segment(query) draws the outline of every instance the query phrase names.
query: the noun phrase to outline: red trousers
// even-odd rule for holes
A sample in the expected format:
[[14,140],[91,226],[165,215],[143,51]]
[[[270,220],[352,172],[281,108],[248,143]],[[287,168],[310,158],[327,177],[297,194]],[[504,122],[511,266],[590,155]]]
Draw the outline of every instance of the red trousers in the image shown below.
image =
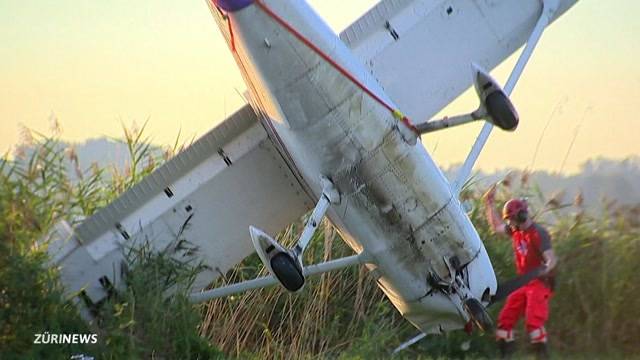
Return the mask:
[[544,326],[549,314],[549,300],[552,294],[551,290],[541,281],[536,279],[510,294],[507,298],[506,302],[501,311],[498,318],[498,329],[507,332],[511,334],[513,328],[519,319],[524,315],[527,332],[532,336],[532,341],[534,341],[544,333],[545,339],[539,338],[538,341],[546,341],[546,333],[544,330]]

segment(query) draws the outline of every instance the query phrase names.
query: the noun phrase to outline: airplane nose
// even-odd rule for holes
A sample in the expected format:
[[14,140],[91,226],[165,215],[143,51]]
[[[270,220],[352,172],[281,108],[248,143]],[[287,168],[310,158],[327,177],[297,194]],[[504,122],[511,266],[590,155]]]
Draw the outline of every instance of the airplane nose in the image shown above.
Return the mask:
[[213,0],[213,3],[218,7],[223,10],[228,12],[232,12],[240,10],[245,7],[252,4],[254,0]]

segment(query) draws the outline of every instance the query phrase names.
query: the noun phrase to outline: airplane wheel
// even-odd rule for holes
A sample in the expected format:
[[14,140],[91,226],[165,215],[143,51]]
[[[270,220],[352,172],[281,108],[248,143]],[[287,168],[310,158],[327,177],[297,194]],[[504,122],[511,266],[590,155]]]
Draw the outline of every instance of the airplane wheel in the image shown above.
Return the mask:
[[291,292],[299,290],[304,284],[305,280],[301,270],[298,266],[297,261],[290,255],[281,251],[273,257],[270,262],[273,272],[284,287]]
[[501,91],[495,91],[488,96],[485,101],[485,106],[489,115],[490,115],[493,124],[504,130],[511,131],[515,130],[519,122],[519,118],[509,98]]
[[473,322],[481,331],[485,332],[489,332],[493,331],[493,322],[490,316],[487,312],[484,306],[475,298],[470,298],[472,299],[467,299],[464,303],[465,308],[470,316]]

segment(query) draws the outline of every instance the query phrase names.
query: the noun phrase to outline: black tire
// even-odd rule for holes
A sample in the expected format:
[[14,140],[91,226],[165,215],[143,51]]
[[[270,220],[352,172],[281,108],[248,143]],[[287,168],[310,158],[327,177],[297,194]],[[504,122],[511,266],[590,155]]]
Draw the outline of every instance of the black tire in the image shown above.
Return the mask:
[[515,130],[517,128],[519,121],[518,115],[508,97],[502,91],[495,91],[488,96],[485,101],[485,107],[492,120],[493,124],[504,130],[511,131]]
[[492,332],[494,327],[493,322],[490,316],[483,305],[475,298],[470,298],[472,299],[468,299],[464,302],[464,306],[471,318],[473,322],[481,331],[486,332]]
[[270,263],[273,271],[277,278],[286,289],[293,292],[301,289],[304,284],[305,280],[301,270],[298,266],[296,261],[293,257],[286,253],[280,252],[272,258]]

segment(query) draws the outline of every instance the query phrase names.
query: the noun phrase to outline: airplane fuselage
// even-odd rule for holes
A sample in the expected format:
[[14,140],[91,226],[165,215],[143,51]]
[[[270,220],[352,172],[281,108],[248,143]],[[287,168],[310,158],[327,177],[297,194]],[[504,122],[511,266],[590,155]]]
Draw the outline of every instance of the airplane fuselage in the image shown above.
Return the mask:
[[[320,176],[330,178],[341,193],[341,203],[332,205],[327,215],[351,248],[366,259],[366,265],[381,288],[402,315],[426,333],[440,332],[463,327],[466,322],[446,294],[434,290],[428,279],[436,278],[449,281],[458,273],[462,276],[476,299],[488,299],[497,290],[496,278],[484,246],[448,182],[420,142],[411,141],[410,130],[383,105],[336,69],[341,67],[386,104],[394,104],[366,68],[304,1],[263,1],[261,5],[250,1],[241,1],[240,9],[227,12],[210,3],[213,14],[232,51],[250,92],[252,107],[262,115],[264,126],[280,147],[285,158],[296,171],[303,186],[317,198],[322,192]],[[265,6],[279,16],[317,48],[313,49],[301,41],[265,11]],[[326,54],[335,64],[326,61],[318,52]]]

